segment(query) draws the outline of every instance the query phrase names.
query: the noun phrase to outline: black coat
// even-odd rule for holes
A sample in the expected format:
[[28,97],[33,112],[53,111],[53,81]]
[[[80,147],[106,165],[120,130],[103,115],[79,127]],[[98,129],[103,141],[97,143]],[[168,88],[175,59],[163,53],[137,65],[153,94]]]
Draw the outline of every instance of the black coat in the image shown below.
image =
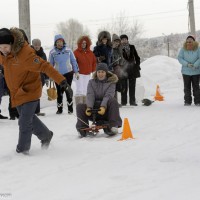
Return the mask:
[[112,66],[110,66],[111,62],[112,51],[112,47],[111,47],[108,45],[98,44],[100,45],[95,46],[93,52],[97,58],[98,63],[99,62],[98,58],[102,57],[103,58],[100,62],[106,63],[108,66],[109,70],[112,70]]
[[134,45],[129,45],[130,47],[130,55],[128,56],[124,49],[122,49],[123,53],[123,56],[125,60],[124,69],[127,74],[128,78],[136,78],[140,77],[140,69],[141,71],[140,64],[140,58],[137,53],[136,49]]

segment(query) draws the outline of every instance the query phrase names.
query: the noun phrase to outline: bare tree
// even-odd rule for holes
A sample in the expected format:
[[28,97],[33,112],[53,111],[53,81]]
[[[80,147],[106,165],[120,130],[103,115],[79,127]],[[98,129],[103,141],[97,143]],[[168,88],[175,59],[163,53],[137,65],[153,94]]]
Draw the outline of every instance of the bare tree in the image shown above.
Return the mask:
[[115,17],[112,19],[111,30],[114,33],[118,33],[120,35],[125,33],[127,34],[130,30],[129,31],[129,26],[128,21],[126,16],[125,18],[125,12],[123,11],[121,11],[117,17]]
[[73,50],[78,46],[76,44],[78,39],[81,35],[88,34],[89,32],[88,28],[83,26],[83,25],[76,20],[74,19],[69,19],[68,21],[59,23],[57,26],[58,31],[62,34],[65,39],[66,42],[69,47]]
[[104,25],[97,31],[105,30],[109,31],[111,34],[114,33],[118,34],[119,35],[123,34],[127,34],[130,42],[134,42],[138,37],[139,39],[144,31],[143,29],[143,25],[137,20],[135,20],[133,19],[131,23],[130,21],[130,17],[126,17],[124,10],[115,16],[114,18],[113,16],[111,23]]
[[144,29],[143,30],[143,25],[137,20],[133,20],[132,25],[130,25],[129,36],[129,40],[132,42],[136,40],[138,38],[140,38],[143,33]]

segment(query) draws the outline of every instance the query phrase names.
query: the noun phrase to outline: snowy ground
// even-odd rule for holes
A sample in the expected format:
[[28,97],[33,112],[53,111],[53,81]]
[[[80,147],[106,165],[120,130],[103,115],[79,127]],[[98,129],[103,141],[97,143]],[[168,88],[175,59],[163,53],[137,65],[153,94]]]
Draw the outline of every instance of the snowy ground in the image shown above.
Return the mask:
[[[94,138],[88,138],[78,139],[75,127],[76,120],[75,116],[67,114],[67,110],[61,115],[56,115],[56,103],[47,101],[44,93],[41,100],[42,111],[46,113],[46,117],[41,117],[41,120],[55,133],[50,148],[46,151],[41,151],[39,140],[33,135],[30,156],[26,156],[15,153],[15,149],[18,137],[18,128],[17,121],[1,120],[0,123],[0,200],[95,200],[191,200],[199,200],[200,192],[199,188],[200,182],[200,155],[199,107],[192,106],[188,107],[183,107],[183,89],[182,78],[180,72],[180,66],[176,60],[162,56],[156,56],[149,59],[142,64],[142,80],[139,81],[145,86],[145,97],[152,98],[155,93],[156,84],[159,84],[162,94],[166,100],[162,102],[155,102],[149,107],[144,107],[140,103],[138,107],[130,108],[120,108],[120,112],[123,119],[128,118],[133,135],[137,139],[124,141],[118,141],[121,137],[121,135],[109,138],[101,132]],[[3,97],[3,103],[2,114],[8,114],[7,109],[7,97]]]

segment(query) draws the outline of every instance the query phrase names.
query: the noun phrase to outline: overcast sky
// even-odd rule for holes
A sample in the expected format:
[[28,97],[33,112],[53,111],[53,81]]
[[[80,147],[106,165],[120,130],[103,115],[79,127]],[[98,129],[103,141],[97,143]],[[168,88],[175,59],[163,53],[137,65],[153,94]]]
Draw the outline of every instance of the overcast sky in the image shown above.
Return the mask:
[[[81,23],[89,28],[93,41],[97,36],[97,29],[108,23],[121,12],[125,12],[130,21],[137,20],[142,24],[145,31],[141,37],[152,37],[159,36],[163,34],[180,33],[188,32],[188,0],[118,0],[114,1],[110,0],[55,0],[57,1],[49,0],[30,0],[31,24],[31,37],[34,38],[36,37],[41,39],[44,46],[53,44],[54,33],[56,35],[56,24],[66,21],[71,18],[76,19]],[[18,26],[18,0],[5,0],[1,1],[0,22],[0,28],[5,27],[9,28],[13,26]],[[196,26],[196,30],[200,30],[200,0],[194,0]]]

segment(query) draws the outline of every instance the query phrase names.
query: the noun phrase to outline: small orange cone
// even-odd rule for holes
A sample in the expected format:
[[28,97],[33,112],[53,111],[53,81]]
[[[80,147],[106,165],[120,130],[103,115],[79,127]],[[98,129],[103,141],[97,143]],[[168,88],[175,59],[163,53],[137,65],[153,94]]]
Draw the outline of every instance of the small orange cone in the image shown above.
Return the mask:
[[119,141],[125,140],[130,138],[134,139],[133,135],[132,134],[128,120],[128,118],[126,118],[125,117],[124,122],[123,128],[122,137]]
[[160,94],[160,88],[158,84],[156,90],[156,95],[154,97],[155,100],[160,101],[164,101],[164,97]]

